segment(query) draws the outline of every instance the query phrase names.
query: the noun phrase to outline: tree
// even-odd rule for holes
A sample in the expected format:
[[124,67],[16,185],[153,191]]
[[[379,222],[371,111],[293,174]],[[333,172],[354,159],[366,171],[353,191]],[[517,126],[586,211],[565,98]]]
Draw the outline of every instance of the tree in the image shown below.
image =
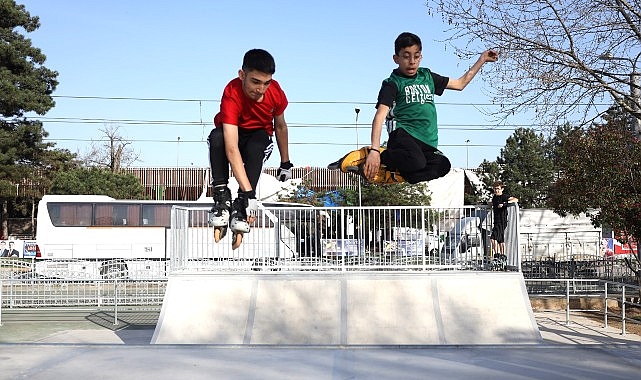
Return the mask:
[[482,177],[486,187],[490,191],[494,181],[499,180],[504,182],[509,193],[519,198],[519,202],[524,208],[539,207],[547,207],[548,186],[552,183],[554,176],[554,164],[549,152],[547,141],[542,134],[536,134],[532,129],[519,128],[506,141],[505,147],[501,149],[500,155],[495,163],[483,162],[481,166],[485,173]]
[[14,122],[5,120],[0,123],[0,193],[2,222],[0,236],[7,237],[9,231],[8,218],[32,217],[32,233],[34,233],[36,204],[41,196],[48,191],[54,173],[59,170],[66,170],[76,166],[75,156],[67,150],[51,149],[55,144],[42,142],[48,135],[39,121],[18,120]]
[[431,201],[431,197],[426,183],[413,184],[405,183],[384,185],[376,184],[371,184],[363,181],[361,188],[360,203],[359,200],[359,193],[357,189],[342,189],[340,192],[344,201],[346,206],[425,206],[429,205]]
[[131,174],[124,174],[114,173],[109,170],[102,168],[77,168],[67,171],[59,171],[54,178],[52,186],[50,190],[52,194],[86,194],[107,195],[117,199],[140,199],[144,197],[144,188],[137,177]]
[[506,146],[501,151],[501,155],[496,162],[503,169],[501,175],[504,181],[509,187],[509,192],[519,198],[519,203],[526,208],[546,207],[547,203],[548,188],[554,179],[554,165],[549,156],[546,144],[546,140],[542,134],[536,134],[532,129],[519,128],[506,141]]
[[[432,0],[427,2],[428,13],[441,15],[450,28],[446,39],[460,57],[477,56],[479,51],[493,47],[501,51],[500,60],[486,69],[485,79],[493,85],[488,86],[498,110],[488,111],[501,121],[518,112],[531,111],[534,118],[544,125],[557,126],[559,119],[586,127],[605,112],[598,102],[608,93],[623,111],[641,118],[639,96],[632,103],[629,95],[632,82],[631,72],[635,69],[641,55],[641,0],[587,0],[561,1],[534,0],[525,2],[517,0]],[[608,57],[617,57],[617,59],[603,60]]]
[[[586,213],[590,216],[595,226],[608,226],[619,233],[624,242],[637,241],[641,233],[641,148],[639,140],[625,123],[626,113],[613,108],[606,116],[604,124],[595,124],[586,130],[576,128],[569,131],[558,148],[559,170],[558,179],[553,183],[550,201],[556,212],[562,215]],[[627,264],[635,273],[641,285],[641,272],[638,265],[640,257],[637,247],[634,258],[626,258]]]
[[80,155],[80,161],[87,167],[97,167],[108,168],[113,172],[118,172],[121,167],[125,167],[139,160],[139,155],[132,150],[130,146],[131,142],[123,138],[119,133],[119,125],[108,125],[99,131],[104,134],[105,139],[101,139],[99,144],[93,140],[91,146],[85,154]]
[[47,57],[37,48],[32,46],[31,41],[20,34],[34,32],[39,26],[39,19],[30,15],[23,6],[9,0],[0,0],[0,161],[0,193],[2,228],[2,236],[6,236],[8,232],[7,219],[11,206],[16,204],[18,186],[22,183],[33,184],[39,181],[42,168],[49,166],[45,161],[48,156],[46,152],[54,144],[42,142],[46,134],[39,121],[28,121],[23,117],[25,113],[32,112],[42,115],[55,105],[51,96],[57,85],[57,72],[48,69],[43,65]]
[[42,116],[55,105],[51,96],[57,85],[57,72],[50,70],[43,66],[46,58],[41,50],[31,45],[31,41],[23,36],[18,28],[28,33],[35,31],[40,26],[38,17],[32,17],[25,9],[24,5],[17,5],[13,0],[0,0],[0,37],[2,44],[0,51],[0,113],[4,118],[21,117],[26,112],[34,112]]

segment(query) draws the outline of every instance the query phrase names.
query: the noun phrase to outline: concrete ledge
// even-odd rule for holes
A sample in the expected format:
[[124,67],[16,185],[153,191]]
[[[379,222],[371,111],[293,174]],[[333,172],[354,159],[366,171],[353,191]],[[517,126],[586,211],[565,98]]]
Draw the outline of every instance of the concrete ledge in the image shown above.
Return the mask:
[[534,344],[542,341],[530,304],[522,275],[518,273],[466,272],[418,273],[379,272],[303,273],[237,273],[183,274],[170,276],[160,317],[151,344],[299,345],[449,345],[472,344]]

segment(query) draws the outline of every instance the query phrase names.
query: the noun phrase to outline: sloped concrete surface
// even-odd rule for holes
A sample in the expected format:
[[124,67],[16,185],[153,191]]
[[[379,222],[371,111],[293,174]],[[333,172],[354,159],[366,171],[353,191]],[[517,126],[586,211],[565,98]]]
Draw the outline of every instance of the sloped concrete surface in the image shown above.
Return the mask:
[[226,274],[178,275],[170,276],[159,321],[152,342],[161,344],[302,345],[416,345],[509,344],[540,343],[541,337],[534,319],[521,273],[461,272],[430,273],[348,273],[268,274]]

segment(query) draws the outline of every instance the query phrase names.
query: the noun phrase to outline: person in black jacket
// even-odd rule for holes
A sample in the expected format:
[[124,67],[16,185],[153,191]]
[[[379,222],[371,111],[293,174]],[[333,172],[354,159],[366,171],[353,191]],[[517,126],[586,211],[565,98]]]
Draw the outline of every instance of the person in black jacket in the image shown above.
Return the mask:
[[508,204],[518,202],[518,198],[509,195],[504,192],[504,184],[500,181],[495,181],[493,185],[494,194],[491,201],[493,216],[493,226],[490,238],[491,239],[492,249],[495,257],[504,258],[505,256],[505,245],[504,238],[505,230],[507,226]]

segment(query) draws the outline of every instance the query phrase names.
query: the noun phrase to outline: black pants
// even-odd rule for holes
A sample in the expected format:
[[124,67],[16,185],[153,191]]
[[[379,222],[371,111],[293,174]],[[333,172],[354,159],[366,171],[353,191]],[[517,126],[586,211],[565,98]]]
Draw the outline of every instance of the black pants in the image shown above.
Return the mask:
[[[253,190],[256,190],[259,178],[262,171],[264,162],[268,159],[271,154],[273,147],[273,143],[270,135],[264,129],[248,130],[238,128],[239,147],[240,153],[243,161],[245,170]],[[229,162],[226,155],[225,149],[223,128],[214,128],[211,132],[208,138],[210,167],[212,175],[212,186],[227,185],[229,178]]]
[[428,145],[410,135],[404,129],[396,129],[390,133],[387,148],[381,155],[381,162],[391,169],[398,170],[403,178],[408,182],[413,184],[438,178],[445,176],[451,170],[451,164],[448,158],[435,148]]

